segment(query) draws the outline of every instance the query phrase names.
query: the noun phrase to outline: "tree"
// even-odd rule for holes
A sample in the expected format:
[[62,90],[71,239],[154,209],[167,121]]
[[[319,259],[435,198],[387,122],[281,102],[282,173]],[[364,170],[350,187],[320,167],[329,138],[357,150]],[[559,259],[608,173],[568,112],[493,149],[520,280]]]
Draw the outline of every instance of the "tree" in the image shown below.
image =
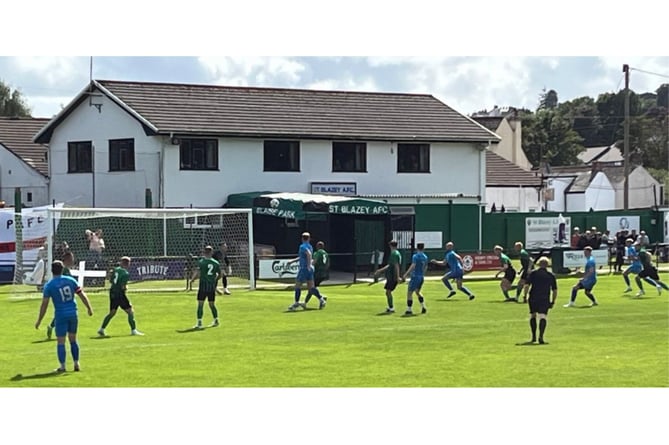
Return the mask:
[[0,116],[5,116],[28,117],[31,115],[31,111],[21,93],[16,89],[12,91],[4,82],[0,80]]
[[544,92],[540,96],[540,100],[539,109],[555,109],[558,105],[558,96],[556,91],[552,89],[546,92],[544,88]]
[[566,165],[573,165],[579,162],[577,155],[583,151],[582,139],[571,127],[571,122],[556,109],[538,109],[533,115],[525,116],[523,123],[523,141],[522,145],[529,160],[534,166],[539,166],[542,160],[553,166]]
[[658,107],[662,107],[669,110],[669,84],[662,84],[656,91],[656,104]]

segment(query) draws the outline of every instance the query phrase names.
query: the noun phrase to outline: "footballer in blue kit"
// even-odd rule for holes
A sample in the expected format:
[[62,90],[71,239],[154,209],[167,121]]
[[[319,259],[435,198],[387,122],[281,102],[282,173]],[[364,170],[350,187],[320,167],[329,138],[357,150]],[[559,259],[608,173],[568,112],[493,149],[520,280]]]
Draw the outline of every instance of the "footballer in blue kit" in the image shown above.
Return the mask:
[[319,301],[319,309],[324,309],[326,302],[320,293],[314,282],[313,249],[310,242],[310,232],[304,232],[301,237],[302,241],[298,249],[298,256],[287,263],[289,265],[297,261],[299,266],[295,285],[294,303],[287,310],[293,311],[300,307],[306,310],[306,303],[300,303],[301,289],[302,283],[307,283],[308,295],[313,295],[317,297]]
[[57,356],[60,365],[56,372],[65,372],[66,353],[65,346],[65,337],[67,334],[70,344],[75,371],[80,371],[79,358],[79,348],[76,337],[78,325],[77,307],[75,295],[79,296],[86,307],[89,316],[94,315],[89,300],[74,278],[62,275],[64,266],[62,261],[54,261],[51,268],[53,277],[43,288],[43,297],[35,327],[38,330],[47,310],[49,300],[53,301],[55,316],[55,331],[57,339]]
[[408,284],[407,297],[407,309],[404,315],[412,315],[412,309],[413,301],[412,297],[414,293],[417,295],[422,308],[420,313],[425,314],[427,311],[421,290],[424,280],[425,271],[426,271],[428,263],[428,256],[423,252],[424,248],[424,243],[418,243],[416,247],[417,251],[412,257],[412,263],[404,275],[405,281],[408,275],[412,276]]
[[591,301],[590,307],[593,307],[599,305],[591,291],[597,282],[596,263],[594,258],[592,255],[592,247],[586,246],[584,249],[584,254],[586,261],[584,275],[572,289],[570,301],[563,307],[574,307],[578,290],[583,289],[586,295]]
[[643,266],[640,260],[638,252],[633,243],[635,242],[630,238],[625,241],[626,246],[625,251],[625,255],[628,259],[630,261],[630,265],[623,271],[623,278],[627,286],[624,292],[631,292],[632,289],[629,277],[631,273],[638,275],[643,270]]
[[431,263],[443,266],[447,264],[449,271],[442,277],[442,281],[449,291],[447,298],[450,298],[456,294],[450,282],[451,278],[456,280],[457,289],[469,296],[469,300],[473,300],[475,297],[467,288],[462,285],[464,271],[462,258],[453,250],[454,246],[454,242],[449,242],[445,245],[446,253],[443,261],[435,260],[430,260]]

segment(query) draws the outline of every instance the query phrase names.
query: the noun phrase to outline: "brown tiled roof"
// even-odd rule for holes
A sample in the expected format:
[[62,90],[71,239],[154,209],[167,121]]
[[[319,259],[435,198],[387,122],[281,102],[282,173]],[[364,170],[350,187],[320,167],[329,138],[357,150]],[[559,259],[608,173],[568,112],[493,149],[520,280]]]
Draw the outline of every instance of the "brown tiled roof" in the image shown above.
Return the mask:
[[[92,83],[105,94],[110,94],[129,111],[137,113],[136,118],[160,134],[187,135],[191,134],[221,136],[311,138],[438,142],[447,141],[498,142],[498,137],[430,95],[422,94],[380,93],[202,85],[99,80]],[[64,116],[58,116],[50,125],[56,125]],[[49,140],[49,130],[39,138]]]
[[42,145],[34,143],[33,138],[38,132],[43,127],[49,122],[49,119],[43,118],[24,118],[0,117],[0,143],[6,148],[20,158],[27,164],[43,175],[48,177],[48,163],[46,159],[46,147]]
[[491,131],[495,132],[505,117],[497,116],[476,116],[471,118]]
[[503,158],[492,151],[486,150],[486,187],[540,187],[542,184],[541,176],[537,175],[533,172],[529,172],[521,168],[515,164]]

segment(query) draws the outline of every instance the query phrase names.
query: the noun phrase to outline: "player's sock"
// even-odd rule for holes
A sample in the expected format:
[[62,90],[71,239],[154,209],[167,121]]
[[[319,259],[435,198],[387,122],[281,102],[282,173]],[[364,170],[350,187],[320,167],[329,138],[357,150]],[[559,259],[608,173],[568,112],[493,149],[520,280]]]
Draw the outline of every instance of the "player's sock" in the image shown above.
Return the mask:
[[663,282],[659,281],[658,283],[663,289],[668,290],[669,290],[669,286]]
[[320,301],[322,298],[322,297],[318,288],[316,287],[314,287],[309,290],[309,292],[313,295],[315,295]]
[[596,302],[594,294],[590,293],[586,293],[586,295],[593,303],[597,303]]
[[635,278],[635,281],[640,290],[644,291],[643,290],[643,284],[641,280],[637,275]]
[[627,286],[630,287],[631,287],[630,281],[628,276],[627,275],[623,275],[624,280]]
[[413,301],[412,299],[408,299],[407,301],[407,305],[409,312],[412,309]]
[[420,305],[421,303],[421,307],[425,307],[424,301],[424,297],[421,295],[420,294],[418,298]]
[[134,316],[134,313],[129,313],[128,315],[127,313],[128,322],[131,328],[131,330],[135,330],[136,328],[136,324]]
[[298,303],[300,299],[301,293],[301,287],[297,288],[297,287],[295,288],[294,299],[295,303]]
[[572,303],[575,302],[576,296],[578,291],[576,290],[578,289],[572,289],[571,294],[571,300],[570,300]]
[[516,299],[519,299],[521,292],[523,288],[522,286],[517,286],[516,289]]
[[531,317],[529,321],[532,337],[531,336],[532,342],[535,342],[536,340],[536,333],[537,325],[536,318]]
[[226,275],[223,275],[222,278],[222,284],[224,288],[224,289],[228,287],[228,280]]
[[544,334],[546,328],[547,322],[548,321],[544,318],[545,319],[540,319],[539,324],[539,339],[542,340],[543,340]]
[[310,300],[312,295],[312,289],[309,289],[305,298],[305,304],[307,304]]
[[651,278],[649,277],[644,277],[643,280],[655,287],[656,287],[660,284]]
[[107,326],[111,320],[114,316],[113,314],[108,314],[104,319],[101,328],[101,330],[104,330]]
[[466,287],[462,286],[460,289],[462,292],[469,296],[473,295],[472,294],[471,291],[469,291]]
[[71,352],[71,353],[73,360],[75,363],[79,361],[79,347],[77,342],[76,341],[74,342],[70,342]]
[[393,296],[391,295],[387,295],[387,300],[388,308],[394,308],[393,303]]
[[210,305],[211,312],[214,319],[218,319],[218,314],[217,307],[214,305]]
[[52,320],[49,326],[52,328],[55,328],[55,318],[53,319]]
[[444,284],[449,291],[452,292],[453,290],[453,288],[450,282],[448,277],[444,277],[441,279]]
[[57,355],[59,363],[64,364],[66,359],[66,353],[65,344],[58,344],[57,347]]
[[506,299],[510,299],[508,292],[508,290],[502,289],[503,294],[505,298]]
[[204,313],[203,307],[202,305],[198,305],[197,312],[197,321],[202,320],[203,316],[203,311]]

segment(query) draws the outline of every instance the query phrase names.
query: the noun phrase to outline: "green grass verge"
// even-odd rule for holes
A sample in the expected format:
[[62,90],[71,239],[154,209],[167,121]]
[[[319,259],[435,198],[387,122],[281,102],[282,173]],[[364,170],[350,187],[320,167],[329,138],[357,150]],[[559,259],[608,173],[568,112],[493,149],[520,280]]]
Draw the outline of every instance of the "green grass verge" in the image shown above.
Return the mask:
[[[560,279],[559,305],[550,312],[546,338],[548,345],[518,346],[530,338],[526,305],[503,302],[497,281],[478,281],[467,284],[478,297],[470,303],[462,293],[446,301],[442,282],[429,279],[423,287],[429,313],[404,318],[406,285],[400,285],[395,292],[396,315],[377,315],[386,307],[383,284],[322,287],[329,303],[323,311],[316,310],[317,301],[312,300],[310,310],[288,313],[285,308],[293,301],[292,290],[234,290],[233,295],[216,298],[222,326],[198,331],[188,330],[195,323],[195,292],[146,293],[130,287],[129,296],[135,307],[138,327],[147,336],[131,337],[125,314],[119,312],[106,330],[110,337],[100,339],[95,335],[108,308],[108,297],[102,293],[91,294],[95,315],[88,318],[80,303],[79,332],[83,372],[54,375],[47,373],[57,366],[55,340],[45,341],[45,328],[54,311],[50,308],[39,332],[33,328],[41,299],[37,293],[14,292],[12,286],[0,286],[0,386],[5,387],[661,387],[669,387],[669,295],[646,285],[647,295],[641,299],[622,293],[624,286],[621,276],[601,276],[595,291],[601,306],[587,308],[588,299],[580,292],[576,308],[563,308],[576,278]],[[205,325],[211,321],[211,314],[205,305]],[[68,348],[68,370],[72,366]]]

